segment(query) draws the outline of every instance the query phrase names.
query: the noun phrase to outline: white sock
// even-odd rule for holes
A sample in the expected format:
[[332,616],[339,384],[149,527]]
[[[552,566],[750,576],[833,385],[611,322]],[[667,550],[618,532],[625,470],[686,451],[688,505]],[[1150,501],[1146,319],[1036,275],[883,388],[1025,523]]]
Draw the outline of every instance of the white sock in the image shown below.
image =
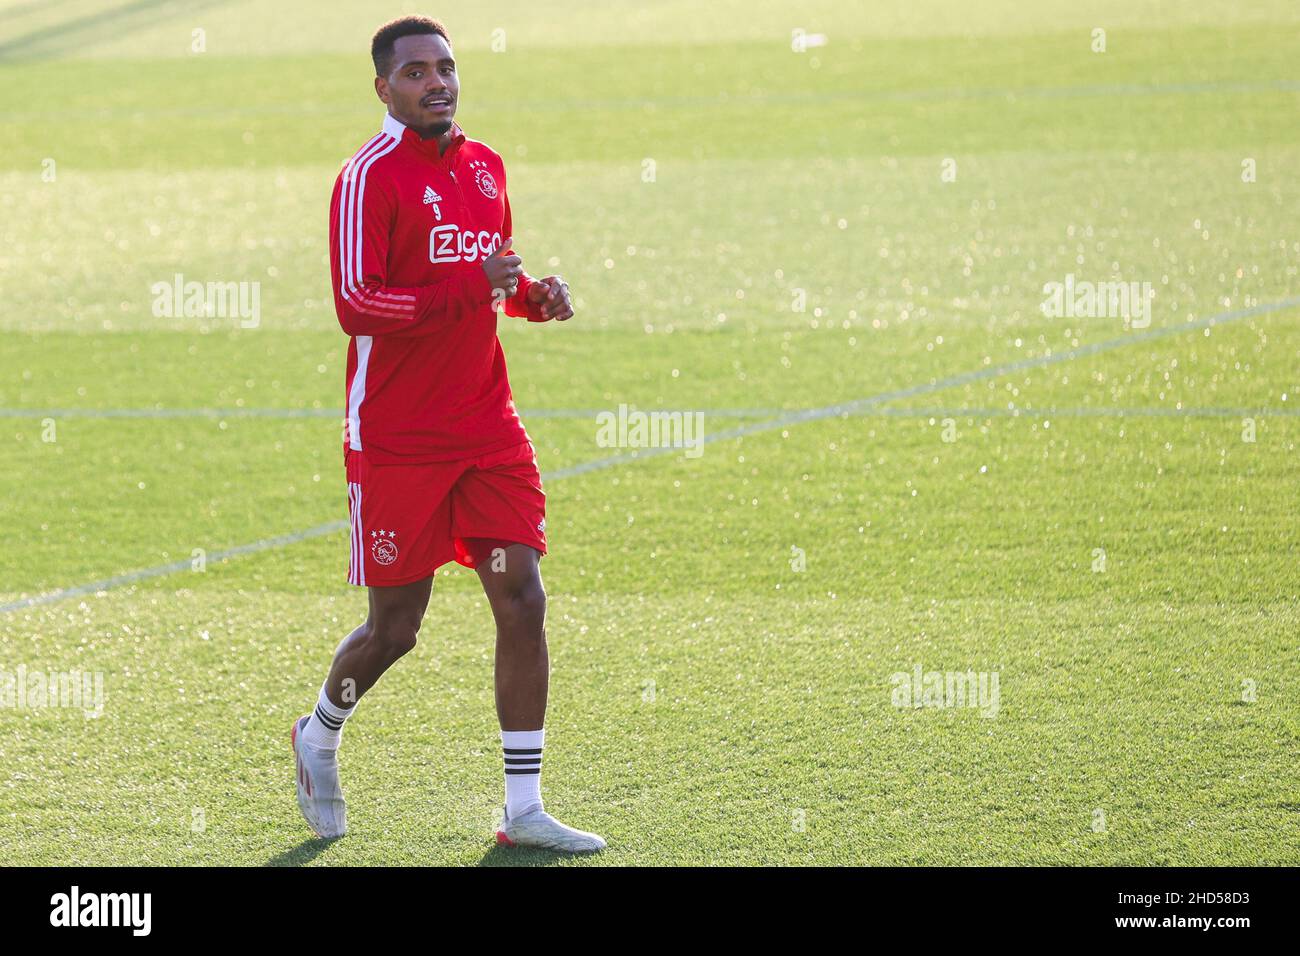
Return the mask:
[[505,768],[506,814],[513,819],[535,807],[542,807],[540,784],[544,729],[525,731],[501,731],[501,735]]
[[343,725],[355,708],[355,704],[347,708],[342,708],[331,702],[323,684],[316,708],[303,730],[303,741],[316,748],[330,750],[337,749],[340,744]]

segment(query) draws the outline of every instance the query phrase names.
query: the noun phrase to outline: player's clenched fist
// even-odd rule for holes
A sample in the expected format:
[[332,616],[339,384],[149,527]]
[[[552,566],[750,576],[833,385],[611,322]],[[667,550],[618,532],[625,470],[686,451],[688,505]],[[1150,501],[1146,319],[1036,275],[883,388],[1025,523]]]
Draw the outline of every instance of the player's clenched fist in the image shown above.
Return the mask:
[[494,300],[498,303],[504,299],[512,297],[517,292],[519,280],[523,273],[521,258],[509,251],[513,239],[507,236],[501,243],[484,261],[483,268],[491,286],[494,290]]
[[535,305],[540,305],[543,317],[548,320],[565,321],[574,315],[568,284],[559,276],[549,276],[532,283],[528,289],[528,299]]

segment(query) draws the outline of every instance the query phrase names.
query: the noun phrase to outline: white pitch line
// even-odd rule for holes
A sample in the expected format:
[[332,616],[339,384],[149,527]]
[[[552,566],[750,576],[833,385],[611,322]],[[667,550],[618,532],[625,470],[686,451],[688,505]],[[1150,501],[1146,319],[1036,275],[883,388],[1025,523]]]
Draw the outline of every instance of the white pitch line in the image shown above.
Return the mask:
[[[778,428],[834,417],[849,417],[888,402],[934,392],[960,385],[1077,359],[1194,330],[1201,329],[1300,306],[1300,296],[1222,313],[1202,319],[1119,337],[1090,345],[967,372],[851,401],[813,409],[784,413],[771,419],[708,434],[701,439],[702,444],[769,431]],[[190,567],[191,561],[179,561],[22,599],[0,605],[0,614],[51,603],[67,598],[106,590],[137,581],[168,575]],[[681,447],[657,447],[598,459],[543,474],[543,481],[551,481],[682,451]],[[347,522],[339,520],[301,531],[249,543],[214,553],[208,560],[217,560],[282,546],[346,529]],[[1045,414],[1026,409],[1025,414]]]
[[[1060,352],[966,372],[906,388],[820,408],[785,413],[766,421],[743,425],[705,435],[699,443],[706,444],[822,419],[860,414],[889,402],[935,392],[956,386],[1076,359],[1193,330],[1202,329],[1272,312],[1300,306],[1300,296],[1219,314],[1207,318],[1146,331]],[[568,470],[570,474],[580,474],[625,462],[650,458],[681,451],[673,446],[643,449],[574,466]]]
[[[189,569],[192,565],[192,560],[182,560],[172,563],[130,572],[109,578],[18,600],[0,605],[0,614],[106,590],[134,582],[163,576]],[[343,530],[349,526],[347,521],[339,520],[308,529],[237,546],[207,555],[206,561],[218,561],[227,558],[274,548]]]

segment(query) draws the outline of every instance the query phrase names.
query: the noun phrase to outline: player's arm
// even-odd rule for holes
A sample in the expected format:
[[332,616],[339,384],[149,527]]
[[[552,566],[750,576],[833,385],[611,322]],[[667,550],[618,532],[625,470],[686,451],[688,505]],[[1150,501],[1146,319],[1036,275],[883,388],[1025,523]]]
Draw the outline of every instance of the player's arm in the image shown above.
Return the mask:
[[[519,276],[517,290],[505,300],[504,309],[507,315],[526,318],[530,321],[539,322],[554,319],[563,321],[574,316],[567,283],[559,276],[548,276],[542,279],[536,279],[521,271]],[[503,235],[512,236],[512,220],[508,195],[504,195]]]
[[386,273],[391,229],[395,210],[390,195],[377,180],[371,179],[364,190],[356,190],[361,198],[344,200],[342,193],[344,179],[341,175],[336,183],[331,205],[330,222],[331,269],[336,310],[341,327],[350,335],[434,335],[467,312],[491,303],[493,291],[484,270],[471,270],[428,285],[409,287],[388,285]]

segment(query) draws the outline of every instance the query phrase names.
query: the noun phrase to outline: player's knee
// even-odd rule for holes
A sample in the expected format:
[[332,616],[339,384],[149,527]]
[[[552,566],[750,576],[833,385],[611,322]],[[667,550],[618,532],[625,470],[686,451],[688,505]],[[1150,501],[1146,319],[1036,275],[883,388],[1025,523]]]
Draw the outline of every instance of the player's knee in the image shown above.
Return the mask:
[[547,598],[540,580],[534,579],[507,591],[497,610],[498,622],[514,631],[540,631],[545,619]]
[[417,637],[421,624],[420,615],[397,613],[377,618],[371,625],[371,639],[384,649],[391,658],[399,657],[414,649],[417,643]]

